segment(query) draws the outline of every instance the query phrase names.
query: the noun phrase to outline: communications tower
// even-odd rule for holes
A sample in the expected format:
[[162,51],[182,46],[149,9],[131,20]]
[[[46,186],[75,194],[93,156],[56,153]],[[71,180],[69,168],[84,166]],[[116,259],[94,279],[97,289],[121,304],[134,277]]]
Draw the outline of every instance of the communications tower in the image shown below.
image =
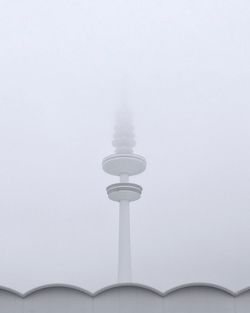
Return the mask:
[[129,177],[142,173],[146,168],[146,160],[141,156],[134,153],[133,149],[136,145],[134,133],[134,129],[131,114],[126,105],[125,104],[117,114],[115,130],[114,134],[113,145],[115,148],[115,153],[105,158],[102,164],[105,172],[111,175],[117,176],[120,178],[120,182],[107,187],[107,192],[109,199],[119,203],[119,251],[118,274],[118,283],[132,282],[131,257],[130,226],[130,202],[138,200],[141,196],[142,191],[142,187],[136,184],[129,182]]

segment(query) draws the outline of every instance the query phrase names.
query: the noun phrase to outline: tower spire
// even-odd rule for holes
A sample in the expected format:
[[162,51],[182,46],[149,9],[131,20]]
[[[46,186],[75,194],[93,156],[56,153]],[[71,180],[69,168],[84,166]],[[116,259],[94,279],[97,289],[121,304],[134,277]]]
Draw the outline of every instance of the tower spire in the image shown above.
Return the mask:
[[119,176],[121,182],[108,186],[107,191],[109,199],[115,201],[119,202],[119,251],[118,274],[118,282],[132,282],[131,255],[130,228],[130,202],[138,200],[140,198],[142,191],[142,187],[138,185],[129,182],[129,177],[135,175],[142,173],[146,167],[146,160],[141,156],[134,153],[133,149],[136,145],[132,117],[131,113],[128,109],[126,103],[123,102],[121,109],[117,112],[113,144],[115,149],[115,153],[107,157],[103,161],[103,168],[105,172],[112,175]]
[[134,130],[131,111],[130,113],[127,107],[125,103],[117,113],[116,116],[116,122],[114,135],[113,144],[116,150],[114,151],[118,154],[132,154],[133,152],[133,148],[134,148],[136,144],[135,139]]

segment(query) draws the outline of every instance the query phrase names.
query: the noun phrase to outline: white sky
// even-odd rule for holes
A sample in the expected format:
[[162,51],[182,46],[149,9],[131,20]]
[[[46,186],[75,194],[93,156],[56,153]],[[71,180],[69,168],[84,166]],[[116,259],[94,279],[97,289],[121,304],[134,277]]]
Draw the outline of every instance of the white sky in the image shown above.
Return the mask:
[[0,284],[23,291],[48,283],[70,283],[93,291],[116,281],[118,232],[118,206],[107,199],[105,189],[108,184],[117,182],[116,178],[106,175],[101,168],[101,159],[113,152],[111,144],[114,112],[119,105],[124,76],[126,76],[129,102],[134,114],[137,137],[136,152],[146,156],[148,163],[147,172],[132,179],[144,187],[143,198],[133,205],[131,213],[133,267],[134,281],[150,285],[163,291],[182,283],[209,282],[237,290],[250,285],[250,111],[250,3],[246,0],[175,1],[145,0],[108,1],[94,0],[58,1],[0,0],[0,268]]

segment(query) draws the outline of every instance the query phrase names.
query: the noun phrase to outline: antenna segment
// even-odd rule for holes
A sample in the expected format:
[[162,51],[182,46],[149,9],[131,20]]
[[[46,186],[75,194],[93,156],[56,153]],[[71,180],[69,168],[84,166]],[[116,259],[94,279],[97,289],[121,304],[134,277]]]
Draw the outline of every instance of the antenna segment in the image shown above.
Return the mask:
[[146,161],[141,155],[134,154],[133,149],[136,144],[135,140],[133,123],[131,114],[124,104],[122,108],[117,114],[115,130],[114,134],[113,145],[115,149],[115,153],[107,157],[103,161],[103,169],[106,173],[120,177],[120,182],[107,187],[107,192],[109,199],[114,201],[119,202],[119,253],[118,276],[118,283],[132,282],[131,255],[130,228],[130,202],[138,200],[141,196],[142,190],[141,186],[129,182],[129,177],[142,173],[146,168]]

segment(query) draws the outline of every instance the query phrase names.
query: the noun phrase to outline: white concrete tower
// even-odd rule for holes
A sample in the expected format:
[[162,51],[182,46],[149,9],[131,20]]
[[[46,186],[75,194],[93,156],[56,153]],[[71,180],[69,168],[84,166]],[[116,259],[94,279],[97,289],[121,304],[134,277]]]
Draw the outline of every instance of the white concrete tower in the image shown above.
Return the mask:
[[118,283],[132,282],[131,257],[130,228],[130,202],[138,200],[140,198],[142,191],[142,187],[138,185],[129,182],[129,177],[135,175],[142,173],[146,167],[146,161],[141,155],[134,154],[133,149],[135,146],[134,130],[131,115],[125,104],[122,109],[118,112],[114,136],[113,145],[115,148],[115,153],[107,157],[103,160],[103,168],[106,173],[120,177],[120,182],[115,184],[110,185],[107,189],[109,199],[119,202],[119,254],[118,277]]

